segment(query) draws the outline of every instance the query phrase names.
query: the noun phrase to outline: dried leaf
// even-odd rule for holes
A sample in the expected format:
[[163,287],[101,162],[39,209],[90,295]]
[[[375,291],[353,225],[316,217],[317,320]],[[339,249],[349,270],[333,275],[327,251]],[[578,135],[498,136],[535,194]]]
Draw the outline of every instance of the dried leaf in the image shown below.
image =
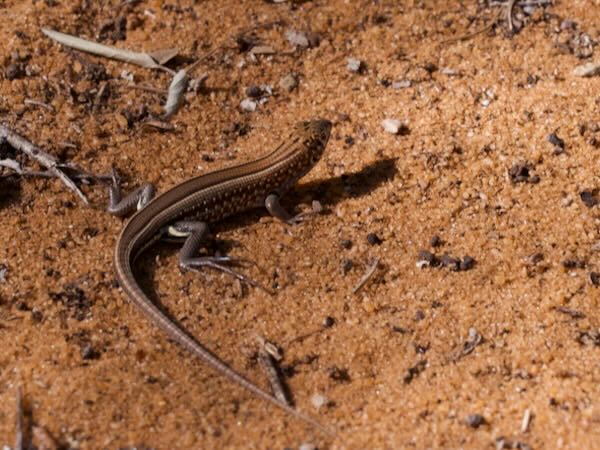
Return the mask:
[[578,76],[585,77],[589,77],[597,75],[600,75],[600,61],[595,62],[591,62],[581,65],[575,67],[573,71],[573,75]]
[[166,64],[169,61],[173,58],[178,55],[179,51],[177,48],[169,48],[165,49],[161,49],[146,53],[150,56],[158,63],[162,65]]
[[183,95],[187,88],[188,80],[187,71],[183,69],[176,73],[169,87],[167,100],[164,108],[165,112],[162,119],[167,119],[177,112],[183,100]]

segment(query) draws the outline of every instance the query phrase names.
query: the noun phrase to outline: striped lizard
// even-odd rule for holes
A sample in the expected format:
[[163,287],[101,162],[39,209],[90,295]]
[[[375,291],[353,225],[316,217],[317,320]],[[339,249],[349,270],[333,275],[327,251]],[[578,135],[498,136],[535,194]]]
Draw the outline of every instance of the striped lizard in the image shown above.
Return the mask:
[[279,198],[320,160],[328,141],[332,125],[329,121],[320,119],[297,124],[288,138],[268,154],[254,161],[206,174],[187,180],[153,199],[155,188],[150,184],[144,184],[122,199],[118,180],[114,170],[109,193],[109,212],[121,217],[137,210],[121,231],[114,252],[114,263],[117,277],[121,287],[132,303],[153,323],[180,345],[217,371],[250,392],[327,433],[332,433],[314,419],[279,400],[235,371],[183,329],[157,306],[143,291],[134,276],[133,267],[136,257],[160,239],[174,239],[184,240],[179,256],[179,264],[183,269],[192,270],[208,267],[223,271],[254,285],[250,280],[226,265],[233,260],[226,256],[199,257],[197,253],[208,233],[208,224],[217,222],[238,213],[262,206],[274,217],[288,224],[295,224],[303,219],[302,213],[292,217],[280,204]]

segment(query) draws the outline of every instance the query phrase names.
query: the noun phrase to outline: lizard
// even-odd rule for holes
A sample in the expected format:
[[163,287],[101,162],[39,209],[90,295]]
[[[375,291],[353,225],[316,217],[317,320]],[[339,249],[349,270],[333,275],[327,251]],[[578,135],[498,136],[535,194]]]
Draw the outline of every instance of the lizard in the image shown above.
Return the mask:
[[332,126],[330,121],[322,119],[296,123],[290,135],[271,152],[253,161],[194,177],[154,198],[155,188],[149,183],[144,184],[122,199],[118,178],[113,168],[110,187],[108,212],[117,216],[124,216],[136,211],[124,226],[118,238],[114,252],[114,267],[119,284],[131,302],[155,325],[181,346],[215,370],[251,393],[275,405],[287,413],[304,421],[331,435],[331,432],[314,419],[273,396],[234,370],[187,332],[164,312],[144,293],[134,275],[134,264],[137,256],[161,239],[185,240],[179,254],[179,266],[185,270],[199,270],[203,267],[210,267],[227,273],[256,286],[251,280],[227,266],[233,259],[226,256],[197,256],[198,251],[209,233],[209,225],[248,210],[264,206],[271,215],[288,224],[295,224],[303,220],[303,213],[293,216],[284,209],[279,200],[282,195],[310,170],[320,159],[328,142]]

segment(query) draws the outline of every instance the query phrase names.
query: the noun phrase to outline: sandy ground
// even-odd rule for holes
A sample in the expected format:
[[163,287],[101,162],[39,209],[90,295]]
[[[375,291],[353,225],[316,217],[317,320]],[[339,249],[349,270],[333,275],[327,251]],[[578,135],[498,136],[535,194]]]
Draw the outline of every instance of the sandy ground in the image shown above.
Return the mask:
[[[296,227],[284,226],[262,212],[245,214],[216,229],[216,248],[258,263],[246,273],[277,290],[277,296],[241,287],[231,278],[215,272],[181,273],[175,247],[160,244],[140,260],[142,285],[150,295],[231,366],[268,390],[267,378],[256,357],[259,335],[283,349],[282,369],[296,406],[338,432],[331,439],[250,395],[190,356],[144,319],[119,290],[112,267],[112,250],[123,221],[105,214],[106,192],[101,184],[83,187],[95,207],[87,207],[58,181],[15,177],[2,170],[0,198],[0,446],[15,443],[16,387],[22,386],[25,412],[36,432],[37,448],[92,449],[301,448],[454,448],[600,449],[600,275],[600,227],[598,161],[600,149],[600,77],[573,77],[574,66],[593,60],[594,44],[600,40],[600,0],[558,0],[548,7],[514,8],[515,32],[510,32],[502,9],[482,1],[229,1],[0,1],[0,120],[54,155],[100,174],[115,166],[125,177],[128,190],[149,179],[162,191],[189,177],[255,158],[273,147],[297,120],[323,117],[334,121],[332,137],[322,161],[285,200],[288,209],[307,209],[314,198],[322,203],[326,212]],[[181,55],[168,66],[176,70],[207,54],[192,76],[208,75],[205,85],[187,93],[181,110],[170,120],[173,131],[151,130],[142,122],[161,113],[164,95],[129,87],[131,83],[165,89],[171,80],[168,74],[64,49],[39,32],[42,26],[126,48],[146,51],[177,46]],[[240,110],[249,86],[271,85],[273,93],[251,113]],[[285,36],[290,29],[309,34],[310,48],[294,47]],[[352,290],[377,258],[378,267],[359,293]],[[397,136],[384,131],[382,120],[397,119],[402,125]],[[290,92],[280,85],[281,78],[295,73],[300,84]],[[275,54],[253,56],[249,50],[256,45],[268,46]],[[15,153],[4,144],[1,157]],[[327,403],[316,408],[317,395]]]

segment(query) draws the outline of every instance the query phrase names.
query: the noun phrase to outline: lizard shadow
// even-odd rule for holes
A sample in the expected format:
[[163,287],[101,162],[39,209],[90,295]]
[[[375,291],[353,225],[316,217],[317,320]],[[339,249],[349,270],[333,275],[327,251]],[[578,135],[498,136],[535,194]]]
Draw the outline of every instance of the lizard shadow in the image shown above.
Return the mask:
[[398,158],[385,158],[387,159],[378,160],[364,167],[356,172],[346,174],[323,181],[313,181],[297,188],[296,193],[304,195],[314,193],[315,198],[323,199],[323,203],[327,206],[334,205],[347,198],[359,198],[368,194],[376,189],[384,183],[394,178],[397,172],[395,163]]
[[[372,163],[355,172],[334,177],[324,180],[315,180],[292,188],[282,199],[282,204],[290,213],[294,213],[294,207],[300,203],[302,199],[311,198],[322,202],[324,209],[323,214],[327,215],[331,213],[331,207],[348,198],[360,198],[370,193],[386,182],[394,178],[397,172],[395,161],[399,158],[386,158]],[[218,225],[215,230],[223,231],[250,225],[266,214],[264,208],[259,208],[237,215]],[[226,244],[232,246],[231,241],[222,241]],[[220,247],[219,250],[226,250],[226,247]]]

